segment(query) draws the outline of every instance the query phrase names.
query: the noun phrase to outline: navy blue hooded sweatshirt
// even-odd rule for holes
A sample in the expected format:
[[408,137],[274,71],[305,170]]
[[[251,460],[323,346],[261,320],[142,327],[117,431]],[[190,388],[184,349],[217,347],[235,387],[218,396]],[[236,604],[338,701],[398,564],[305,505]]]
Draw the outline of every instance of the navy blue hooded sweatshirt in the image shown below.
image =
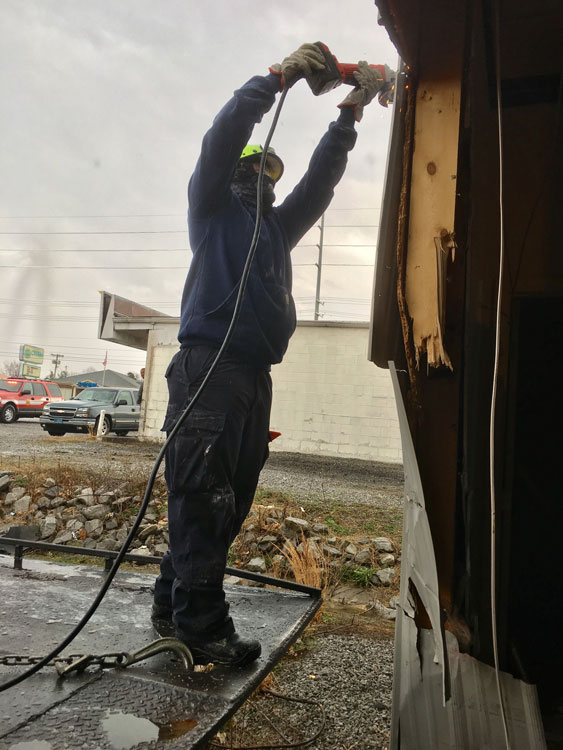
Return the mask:
[[[255,208],[243,202],[230,186],[243,149],[248,142],[254,126],[271,107],[280,88],[280,75],[255,76],[239,89],[219,113],[204,138],[201,153],[188,187],[188,219],[189,237],[193,256],[183,292],[179,338],[182,347],[204,344],[220,346],[228,328],[255,225]],[[284,202],[264,214],[258,245],[251,269],[240,316],[228,352],[243,362],[264,370],[281,361],[296,325],[295,305],[291,295],[292,275],[290,251],[321,216],[331,201],[334,188],[344,173],[348,152],[353,148],[356,138],[352,108],[344,107],[337,121],[331,124],[315,150],[305,175]]]

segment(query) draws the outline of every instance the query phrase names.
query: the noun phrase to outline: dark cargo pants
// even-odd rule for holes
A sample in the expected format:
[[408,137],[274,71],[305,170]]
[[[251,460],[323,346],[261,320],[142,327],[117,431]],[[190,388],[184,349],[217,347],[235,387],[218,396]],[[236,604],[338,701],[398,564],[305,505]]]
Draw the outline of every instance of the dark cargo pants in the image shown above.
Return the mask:
[[[234,630],[222,584],[229,549],[251,507],[260,472],[268,456],[268,434],[272,392],[270,373],[252,368],[229,356],[227,352],[190,415],[167,449],[165,475],[168,492],[169,552],[163,557],[155,588],[155,604],[172,608],[174,624],[180,635],[204,640],[224,637]],[[218,351],[208,346],[196,346],[180,350],[173,358],[166,373],[169,393],[169,402],[163,430],[170,431],[201,383]]]

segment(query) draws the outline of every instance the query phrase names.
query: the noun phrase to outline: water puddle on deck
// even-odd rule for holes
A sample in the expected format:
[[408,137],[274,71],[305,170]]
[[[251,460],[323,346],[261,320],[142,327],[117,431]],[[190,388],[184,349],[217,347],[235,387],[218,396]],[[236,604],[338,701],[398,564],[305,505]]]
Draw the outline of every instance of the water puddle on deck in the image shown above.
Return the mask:
[[160,740],[168,740],[175,739],[182,736],[193,729],[199,723],[192,719],[187,719],[185,720],[180,720],[164,725],[160,726],[159,737]]
[[[139,717],[133,714],[107,709],[102,720],[102,726],[114,750],[128,750],[143,742],[172,740],[182,736],[197,726],[198,722],[192,719],[181,720],[162,725],[158,725],[150,720]],[[41,747],[17,748],[17,750],[50,750],[50,746],[45,748]]]
[[110,743],[115,750],[127,750],[142,742],[149,742],[154,740],[158,740],[159,728],[156,724],[146,719],[135,716],[135,715],[118,711],[107,710],[102,720],[102,726],[108,737]]

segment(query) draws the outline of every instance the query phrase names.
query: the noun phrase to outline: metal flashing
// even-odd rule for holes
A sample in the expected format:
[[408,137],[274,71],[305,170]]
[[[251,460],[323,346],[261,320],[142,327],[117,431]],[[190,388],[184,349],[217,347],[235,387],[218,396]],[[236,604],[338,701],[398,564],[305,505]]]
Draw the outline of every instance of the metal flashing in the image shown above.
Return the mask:
[[[443,611],[440,604],[435,556],[422,485],[405,409],[394,363],[388,362],[395,394],[401,434],[405,477],[405,494],[400,594],[397,609],[391,738],[390,750],[476,750],[498,750],[505,747],[504,735],[494,669],[471,656],[460,652],[459,644],[453,633],[444,631]],[[501,671],[500,678],[506,706],[512,750],[544,750],[546,746],[536,688]],[[415,621],[415,603],[411,588],[415,588],[431,622],[432,629],[420,627]]]

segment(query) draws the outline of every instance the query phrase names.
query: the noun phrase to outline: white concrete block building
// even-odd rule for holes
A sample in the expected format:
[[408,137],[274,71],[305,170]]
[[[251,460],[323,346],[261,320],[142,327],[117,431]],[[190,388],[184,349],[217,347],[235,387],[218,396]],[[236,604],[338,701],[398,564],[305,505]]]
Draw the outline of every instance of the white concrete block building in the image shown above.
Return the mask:
[[[399,429],[394,397],[389,372],[368,361],[369,325],[363,323],[306,321],[299,323],[282,363],[271,368],[274,393],[270,426],[283,435],[271,444],[271,450],[316,454],[400,463],[402,459]],[[169,362],[178,347],[177,336],[180,320],[137,305],[132,316],[132,302],[103,292],[100,322],[100,338],[145,349],[147,353],[145,379],[139,436],[141,440],[163,440],[161,429],[167,404],[167,388],[164,375]]]

